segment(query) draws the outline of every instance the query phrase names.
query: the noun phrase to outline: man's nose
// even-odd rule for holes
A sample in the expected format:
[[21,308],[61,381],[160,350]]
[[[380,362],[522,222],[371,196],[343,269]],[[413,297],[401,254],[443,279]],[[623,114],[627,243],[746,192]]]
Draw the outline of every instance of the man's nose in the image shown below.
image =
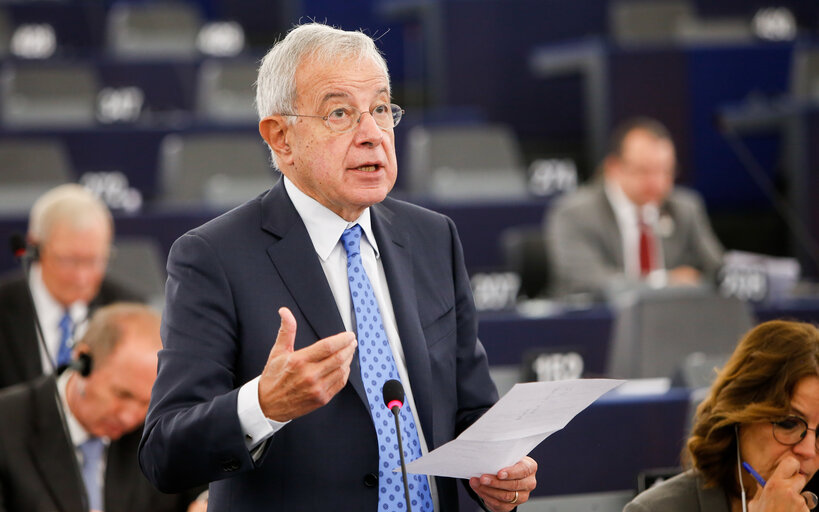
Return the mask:
[[101,271],[97,267],[90,265],[81,265],[74,270],[74,274],[76,282],[83,284],[87,284],[95,279],[96,275]]
[[363,112],[355,129],[356,144],[363,144],[378,145],[380,144],[384,134],[383,130],[379,127],[374,118],[370,112]]

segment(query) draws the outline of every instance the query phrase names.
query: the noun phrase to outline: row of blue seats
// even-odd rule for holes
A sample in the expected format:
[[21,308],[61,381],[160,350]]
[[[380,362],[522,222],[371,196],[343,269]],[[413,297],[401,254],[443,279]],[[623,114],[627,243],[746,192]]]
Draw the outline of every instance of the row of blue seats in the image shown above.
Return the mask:
[[0,62],[0,68],[5,86],[1,97],[0,110],[4,126],[33,127],[102,125],[116,123],[143,123],[160,126],[174,125],[181,116],[195,114],[202,118],[224,122],[255,121],[253,86],[259,57],[247,55],[240,58],[143,59],[134,61],[124,61],[112,57],[36,60],[6,59]]
[[[281,30],[286,29],[289,17],[298,14],[296,2],[288,0],[277,2],[258,2],[215,0],[155,2],[151,1],[119,1],[73,0],[57,2],[45,0],[33,0],[22,2],[0,2],[0,53],[34,57],[53,55],[71,55],[109,51],[121,55],[138,54],[141,50],[159,55],[160,46],[149,47],[151,42],[138,39],[152,35],[158,39],[154,44],[167,43],[164,53],[189,54],[197,49],[195,40],[200,36],[218,36],[233,49],[240,49],[246,44],[252,46],[266,46],[273,42]],[[239,30],[239,40],[230,41],[225,34],[207,34],[214,29],[208,24],[232,21]]]

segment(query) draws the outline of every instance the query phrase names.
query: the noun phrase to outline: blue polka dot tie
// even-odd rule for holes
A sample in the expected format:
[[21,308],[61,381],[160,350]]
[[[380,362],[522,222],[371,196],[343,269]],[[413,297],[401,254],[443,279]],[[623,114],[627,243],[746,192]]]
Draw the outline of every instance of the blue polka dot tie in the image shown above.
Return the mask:
[[[343,232],[341,239],[347,255],[347,269],[353,309],[355,313],[360,367],[372,418],[376,429],[379,446],[379,512],[407,511],[401,473],[392,472],[393,468],[400,466],[398,443],[393,415],[382,402],[382,386],[388,379],[400,380],[384,328],[381,316],[372,287],[363,266],[360,251],[361,227],[357,224]],[[400,411],[404,455],[407,462],[417,459],[422,453],[414,419],[408,403]],[[433,511],[432,501],[426,475],[407,475],[412,511]]]

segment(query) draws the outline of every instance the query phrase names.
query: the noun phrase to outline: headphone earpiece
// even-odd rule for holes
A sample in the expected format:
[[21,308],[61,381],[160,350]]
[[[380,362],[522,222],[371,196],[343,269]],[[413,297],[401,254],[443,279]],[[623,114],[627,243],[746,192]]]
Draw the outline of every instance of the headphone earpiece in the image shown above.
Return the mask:
[[88,352],[82,352],[77,355],[77,358],[71,361],[70,363],[63,365],[57,369],[57,375],[60,375],[67,370],[70,369],[77,372],[83,377],[87,377],[91,374],[93,367],[93,358]]
[[40,251],[39,244],[35,242],[30,242],[27,248],[27,252],[29,256],[30,261],[39,261],[40,257]]
[[83,352],[78,355],[77,359],[73,363],[73,368],[83,377],[87,377],[90,375],[93,368],[93,358],[89,353]]

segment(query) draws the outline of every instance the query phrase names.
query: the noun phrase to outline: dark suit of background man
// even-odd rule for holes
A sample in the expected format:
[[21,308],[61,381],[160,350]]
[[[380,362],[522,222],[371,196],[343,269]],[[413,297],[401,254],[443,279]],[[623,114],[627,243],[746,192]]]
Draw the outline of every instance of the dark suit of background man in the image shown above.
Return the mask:
[[[77,350],[91,355],[93,362],[92,372],[86,377],[69,369],[56,382],[53,375],[42,376],[30,382],[7,388],[0,393],[0,511],[51,512],[76,512],[89,510],[89,501],[80,469],[82,458],[80,446],[89,439],[98,438],[102,441],[105,463],[101,493],[104,512],[172,512],[185,511],[198,492],[193,490],[185,495],[168,495],[155,490],[140,472],[137,460],[138,444],[156,370],[156,353],[162,347],[159,335],[159,315],[145,306],[132,303],[121,303],[100,308],[91,321],[87,332],[77,346]],[[67,431],[63,427],[55,395],[58,391],[65,411]]]
[[[387,67],[371,39],[362,33],[341,31],[319,24],[297,26],[267,54],[260,69],[256,90],[261,132],[284,178],[268,192],[178,239],[171,250],[159,369],[140,451],[141,468],[160,489],[171,490],[210,481],[210,507],[220,511],[305,510],[379,511],[379,448],[359,365],[344,248],[339,241],[343,231],[357,224],[363,228],[361,255],[376,296],[394,359],[426,451],[448,442],[485,412],[497,398],[483,349],[477,339],[476,315],[455,225],[441,215],[386,197],[397,177],[393,127],[402,112],[391,105]],[[526,500],[535,484],[536,463],[528,457],[495,475],[484,475],[469,482],[490,510],[507,511]],[[457,510],[456,481],[432,477],[432,492],[439,511]]]
[[[668,285],[696,285],[714,278],[721,264],[723,249],[713,232],[700,197],[692,191],[674,186],[676,160],[674,146],[667,129],[654,119],[636,118],[625,122],[613,132],[609,153],[602,165],[602,178],[561,199],[546,215],[546,240],[556,294],[590,292],[601,295],[610,289],[644,282],[656,287]],[[643,231],[645,235],[642,247],[640,238]]]
[[39,198],[33,206],[29,217],[28,242],[37,246],[39,251],[39,261],[32,265],[30,282],[18,275],[9,276],[0,285],[0,388],[30,380],[51,370],[37,339],[35,327],[35,316],[26,288],[30,286],[51,356],[56,359],[61,339],[61,321],[66,313],[70,316],[72,330],[83,323],[90,311],[99,306],[119,300],[135,300],[133,294],[104,279],[113,233],[113,223],[111,215],[105,204],[84,188],[73,183],[56,187]]

